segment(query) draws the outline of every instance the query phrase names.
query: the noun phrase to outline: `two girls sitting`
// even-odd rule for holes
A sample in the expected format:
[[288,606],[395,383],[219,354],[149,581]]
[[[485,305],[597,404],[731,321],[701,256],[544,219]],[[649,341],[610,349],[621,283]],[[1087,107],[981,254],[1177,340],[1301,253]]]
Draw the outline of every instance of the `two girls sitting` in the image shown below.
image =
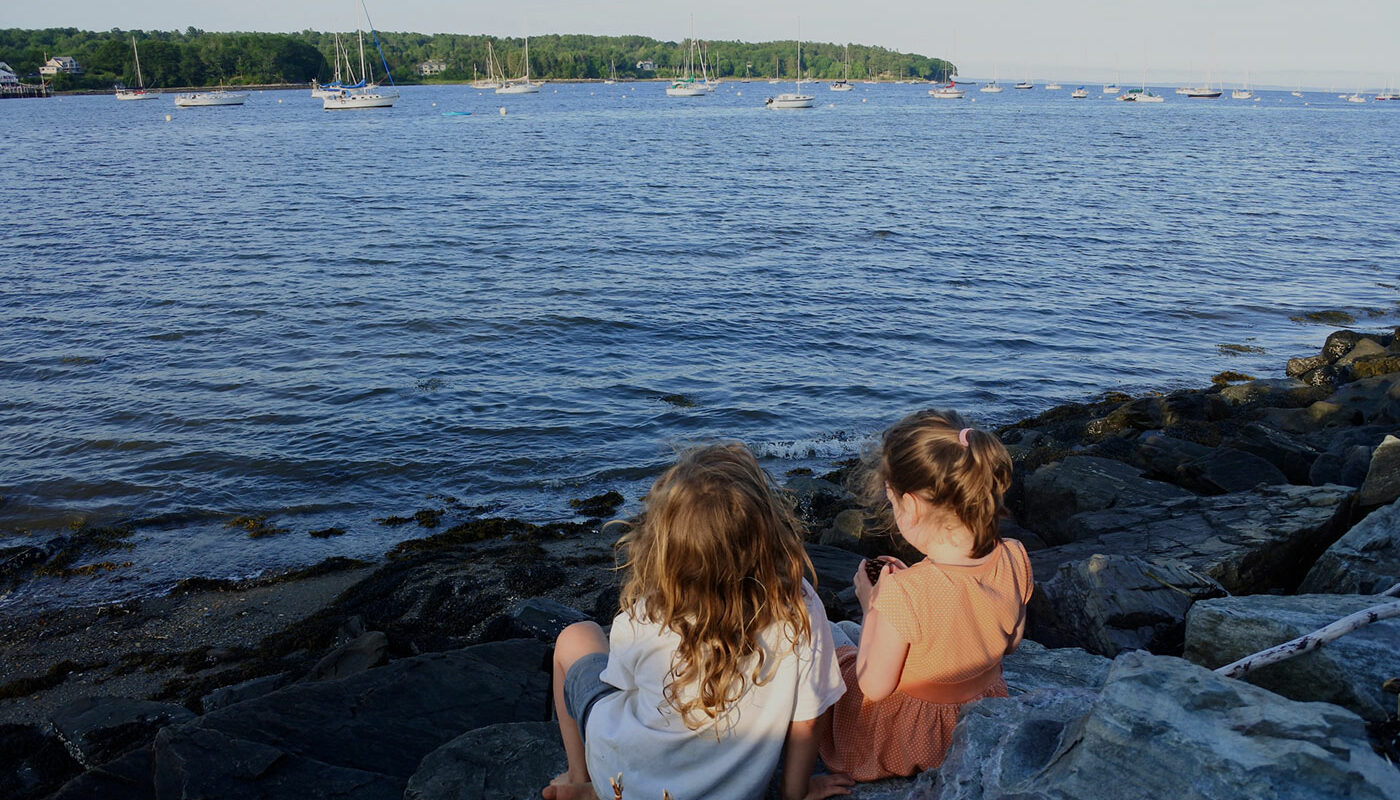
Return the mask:
[[[780,761],[782,800],[811,800],[847,794],[853,782],[916,773],[942,763],[961,704],[985,697],[1006,696],[1000,660],[1020,642],[1032,581],[1028,557],[1018,541],[999,539],[997,524],[1011,476],[1010,456],[996,437],[969,427],[954,413],[919,412],[888,429],[871,480],[887,498],[898,532],[926,558],[911,566],[886,556],[874,584],[863,563],[853,580],[864,615],[863,626],[832,627],[807,577],[813,574],[798,525],[751,453],[740,444],[717,445],[688,451],[652,485],[641,518],[619,543],[627,556],[621,606],[608,637],[596,623],[576,623],[559,634],[554,657],[554,697],[569,768],[542,792],[547,800],[596,797],[593,784],[621,777],[627,797],[684,800],[756,800],[763,796]],[[812,776],[818,751],[831,773]]]

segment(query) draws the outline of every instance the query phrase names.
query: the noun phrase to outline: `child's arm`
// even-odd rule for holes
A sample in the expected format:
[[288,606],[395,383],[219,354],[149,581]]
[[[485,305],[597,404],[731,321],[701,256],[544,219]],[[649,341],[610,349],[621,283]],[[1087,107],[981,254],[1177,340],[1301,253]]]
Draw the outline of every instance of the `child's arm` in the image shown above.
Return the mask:
[[820,800],[833,796],[850,794],[849,787],[855,784],[849,776],[838,774],[812,776],[817,756],[816,727],[817,719],[790,722],[786,741],[782,774],[782,800]]
[[875,608],[870,608],[864,619],[856,665],[857,679],[861,691],[867,701],[878,701],[889,697],[898,687],[909,646]]

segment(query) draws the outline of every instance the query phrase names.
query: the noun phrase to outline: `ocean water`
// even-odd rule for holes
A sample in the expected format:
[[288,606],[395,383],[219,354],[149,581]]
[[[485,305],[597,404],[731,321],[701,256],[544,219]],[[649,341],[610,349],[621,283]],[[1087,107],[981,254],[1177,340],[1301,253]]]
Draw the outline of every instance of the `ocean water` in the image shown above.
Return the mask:
[[[900,415],[924,406],[954,407],[991,426],[1114,389],[1132,392],[1204,385],[1222,369],[1276,378],[1288,357],[1312,353],[1332,327],[1292,320],[1308,311],[1348,310],[1365,329],[1395,325],[1400,274],[1399,104],[1350,105],[1330,95],[1264,92],[1259,102],[1183,99],[1145,106],[1037,89],[940,102],[917,86],[811,87],[819,106],[806,112],[765,110],[763,96],[792,86],[727,83],[711,98],[664,98],[662,84],[548,85],[539,96],[501,97],[460,87],[408,87],[393,110],[327,113],[305,91],[255,92],[244,107],[193,109],[91,96],[0,103],[4,221],[0,236],[0,547],[49,537],[75,524],[134,523],[133,550],[99,557],[132,564],[96,577],[34,582],[0,597],[0,605],[89,602],[162,589],[186,575],[239,576],[339,555],[373,557],[425,528],[381,526],[376,518],[447,506],[542,521],[571,518],[567,500],[618,488],[631,508],[678,445],[727,436],[748,442],[776,474],[849,456]],[[287,533],[253,541],[228,520],[261,513]],[[307,533],[331,525],[348,532],[328,540]]]

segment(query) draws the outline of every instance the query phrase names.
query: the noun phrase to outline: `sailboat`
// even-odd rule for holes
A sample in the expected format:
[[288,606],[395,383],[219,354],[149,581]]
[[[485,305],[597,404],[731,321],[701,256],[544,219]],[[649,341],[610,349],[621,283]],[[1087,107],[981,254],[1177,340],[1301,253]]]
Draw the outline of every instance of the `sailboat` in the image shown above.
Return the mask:
[[798,27],[797,54],[797,89],[795,93],[782,93],[774,97],[766,98],[765,105],[770,108],[777,109],[788,109],[811,108],[814,100],[814,96],[802,94],[802,66],[800,24],[799,20]]
[[[381,92],[379,84],[370,82],[371,70],[365,59],[363,31],[357,27],[360,62],[360,79],[354,87],[343,87],[336,94],[322,98],[323,110],[349,110],[392,107],[399,97],[375,30],[362,0],[361,6],[364,10],[365,20],[369,26],[375,46],[391,88],[389,92]],[[345,57],[348,63],[348,47]]]
[[1222,96],[1224,90],[1211,88],[1211,77],[1209,72],[1207,72],[1205,83],[1197,87],[1186,87],[1184,94],[1189,98],[1214,99]]
[[147,92],[144,88],[135,37],[131,37],[137,82],[137,88],[133,89],[120,86],[115,90],[115,99],[125,101],[158,99],[158,93]]
[[1249,85],[1249,76],[1247,71],[1245,83],[1238,89],[1232,90],[1231,95],[1232,99],[1251,99],[1255,96]]
[[845,47],[845,61],[844,78],[833,82],[829,86],[830,91],[850,91],[854,88],[849,81],[850,75],[849,46],[848,42]]
[[991,82],[988,83],[979,88],[979,92],[986,93],[1000,93],[1004,91],[1004,87],[1000,86],[998,82],[997,70],[994,66],[994,76]]
[[524,67],[522,78],[507,80],[495,89],[495,94],[522,94],[539,93],[543,82],[531,82],[529,71],[528,35],[528,28],[525,33],[523,53]]
[[1063,88],[1058,82],[1052,81],[1043,86],[1045,90],[1059,90]]
[[498,59],[495,55],[492,44],[488,39],[487,44],[487,74],[485,79],[473,81],[471,88],[478,90],[494,90],[500,88],[504,81],[504,72],[501,68]]
[[1088,91],[1084,86],[1080,86],[1071,93],[1071,98],[1076,99],[1086,99],[1088,96]]
[[617,77],[615,67],[615,59],[610,62],[610,77],[602,82],[606,85],[613,85],[617,83]]
[[779,83],[779,59],[775,54],[775,63],[774,78],[767,82],[771,85]]
[[[697,81],[694,74],[697,45],[694,29],[694,20],[692,15],[691,20],[691,31],[685,56],[684,67],[684,77],[678,77],[665,89],[666,97],[692,97],[707,96],[710,91],[707,85],[708,81]],[[702,73],[704,69],[702,58],[701,64]]]

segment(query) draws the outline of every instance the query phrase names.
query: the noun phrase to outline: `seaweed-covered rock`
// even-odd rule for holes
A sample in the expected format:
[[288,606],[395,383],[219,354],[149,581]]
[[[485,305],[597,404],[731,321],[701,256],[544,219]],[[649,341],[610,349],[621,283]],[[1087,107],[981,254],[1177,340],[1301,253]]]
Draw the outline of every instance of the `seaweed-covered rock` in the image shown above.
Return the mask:
[[908,800],[1236,800],[1343,798],[1379,800],[1400,796],[1400,772],[1372,751],[1361,717],[1327,703],[1299,703],[1173,657],[1129,653],[1118,656],[1100,693],[1040,692],[1012,698],[983,700],[963,710],[947,758],[938,771],[921,775]]
[[408,782],[402,800],[537,800],[542,787],[568,766],[557,723],[544,721],[493,724],[467,732],[443,745],[426,756]]
[[1255,404],[1274,404],[1270,401],[1277,398],[1286,398],[1308,387],[1306,383],[1294,377],[1279,379],[1260,379],[1223,387],[1219,394],[1221,399],[1229,405],[1236,406]]
[[1049,576],[1062,564],[1100,554],[1122,554],[1150,558],[1163,557],[1176,559],[1220,583],[1229,592],[1243,594],[1294,590],[1321,553],[1338,539],[1349,523],[1352,510],[1352,492],[1343,486],[1301,487],[1278,485],[1212,497],[1199,497],[1078,514],[1070,520],[1068,536],[1073,542],[1030,553],[1036,575]]
[[1400,581],[1400,501],[1371,512],[1324,552],[1310,570],[1299,588],[1301,592],[1314,593],[1373,594],[1385,591]]
[[1321,350],[1321,355],[1330,363],[1334,363],[1351,351],[1362,338],[1361,334],[1348,330],[1338,330],[1328,335]]
[[1074,533],[1069,524],[1071,517],[1082,513],[1127,506],[1140,506],[1164,501],[1192,497],[1191,493],[1174,485],[1142,478],[1140,470],[1120,462],[1092,456],[1071,456],[1062,461],[1042,467],[1026,478],[1024,491],[1025,517],[1022,524],[1043,536],[1048,543],[1056,544],[1073,540]]
[[[1395,698],[1382,692],[1382,683],[1397,673],[1397,645],[1400,641],[1400,619],[1393,618],[1368,625],[1302,655],[1249,672],[1243,679],[1294,700],[1327,702],[1342,706],[1374,721],[1395,710]],[[1375,596],[1341,595],[1311,595],[1279,596],[1260,595],[1213,599],[1196,604],[1188,614],[1186,658],[1212,669],[1321,628],[1341,618],[1373,606],[1397,600]]]
[[1328,359],[1323,355],[1319,354],[1314,356],[1293,358],[1288,360],[1286,364],[1285,374],[1290,378],[1297,378],[1311,371],[1329,363]]
[[1130,555],[1097,555],[1061,565],[1056,573],[1039,581],[1030,609],[1029,635],[1046,645],[1083,647],[1090,652],[1112,657],[1126,650],[1143,649],[1165,654],[1179,655],[1183,643],[1186,614],[1195,601],[1225,594],[1218,583],[1177,560],[1166,558],[1145,559]]

